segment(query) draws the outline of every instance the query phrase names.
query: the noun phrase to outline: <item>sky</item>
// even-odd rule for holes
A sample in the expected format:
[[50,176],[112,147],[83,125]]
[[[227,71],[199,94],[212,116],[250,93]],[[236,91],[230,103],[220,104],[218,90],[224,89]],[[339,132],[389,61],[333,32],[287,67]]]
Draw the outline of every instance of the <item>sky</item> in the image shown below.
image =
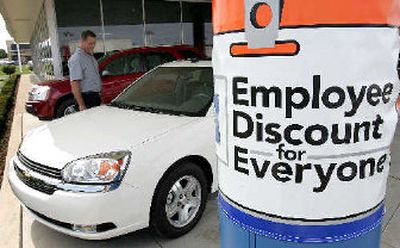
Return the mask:
[[2,16],[0,14],[0,49],[4,49],[7,50],[6,44],[6,40],[8,40],[12,39],[8,32],[6,28],[6,25],[4,20]]

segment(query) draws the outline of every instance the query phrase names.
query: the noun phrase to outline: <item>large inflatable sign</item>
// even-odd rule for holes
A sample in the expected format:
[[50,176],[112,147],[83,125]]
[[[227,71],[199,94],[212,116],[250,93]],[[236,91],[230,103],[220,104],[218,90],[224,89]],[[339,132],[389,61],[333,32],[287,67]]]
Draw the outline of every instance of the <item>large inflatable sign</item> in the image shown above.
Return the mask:
[[224,214],[235,223],[248,230],[274,239],[299,242],[328,242],[346,240],[359,236],[379,226],[382,219],[386,184],[390,167],[390,148],[397,122],[396,103],[400,88],[398,75],[396,70],[399,56],[400,43],[398,27],[400,23],[400,0],[213,0],[214,43],[213,60],[215,79],[215,107],[217,111],[217,152],[219,168],[220,202]]

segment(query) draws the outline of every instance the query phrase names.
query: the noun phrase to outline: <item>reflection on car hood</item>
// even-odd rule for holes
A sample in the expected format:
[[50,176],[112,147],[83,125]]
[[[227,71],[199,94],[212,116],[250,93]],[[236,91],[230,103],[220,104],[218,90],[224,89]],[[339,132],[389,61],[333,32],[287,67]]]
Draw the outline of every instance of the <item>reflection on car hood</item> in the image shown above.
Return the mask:
[[58,86],[67,84],[68,85],[70,81],[69,82],[69,77],[63,77],[62,79],[56,80],[50,80],[41,82],[36,85],[44,86],[57,87],[58,87]]
[[135,146],[141,145],[153,139],[197,120],[198,118],[158,114],[136,111],[120,109],[114,107],[102,106],[59,119],[39,127],[27,134],[20,148],[21,153],[31,160],[45,165],[60,169],[67,163],[73,160],[90,155],[107,152],[130,149]]

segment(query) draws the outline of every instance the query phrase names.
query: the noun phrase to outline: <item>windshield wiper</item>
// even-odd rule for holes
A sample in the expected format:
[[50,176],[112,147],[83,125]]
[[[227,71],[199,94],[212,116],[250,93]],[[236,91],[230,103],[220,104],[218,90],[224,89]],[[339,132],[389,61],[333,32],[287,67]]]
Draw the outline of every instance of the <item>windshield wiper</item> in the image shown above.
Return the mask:
[[132,104],[127,104],[119,102],[111,102],[109,105],[111,106],[120,108],[125,109],[139,111],[154,113],[158,113],[171,115],[182,116],[182,115],[191,117],[195,117],[200,116],[196,113],[186,112],[179,111],[169,110],[158,109],[153,107],[136,105]]
[[130,109],[130,105],[118,102],[112,102],[108,105],[110,106],[124,109]]
[[134,110],[146,112],[161,114],[173,115],[177,115],[178,116],[183,114],[179,112],[171,110],[154,108],[154,107],[145,106],[133,105],[129,105],[129,108]]
[[147,112],[156,113],[160,113],[164,111],[151,107],[142,106],[136,105],[132,105],[119,102],[112,102],[111,101],[110,106],[112,106],[120,108],[134,110]]
[[161,111],[161,110],[153,108],[153,107],[140,106],[136,105],[130,105],[130,108],[135,110],[147,112],[156,113],[160,113]]

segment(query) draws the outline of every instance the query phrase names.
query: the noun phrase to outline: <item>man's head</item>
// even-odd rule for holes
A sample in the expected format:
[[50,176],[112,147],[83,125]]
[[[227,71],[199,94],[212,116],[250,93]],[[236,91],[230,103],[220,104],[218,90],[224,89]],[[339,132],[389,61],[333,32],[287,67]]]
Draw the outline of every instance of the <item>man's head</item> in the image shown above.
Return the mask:
[[81,32],[80,47],[80,48],[84,50],[87,53],[92,54],[94,50],[96,43],[96,37],[95,33],[89,30],[88,30]]

